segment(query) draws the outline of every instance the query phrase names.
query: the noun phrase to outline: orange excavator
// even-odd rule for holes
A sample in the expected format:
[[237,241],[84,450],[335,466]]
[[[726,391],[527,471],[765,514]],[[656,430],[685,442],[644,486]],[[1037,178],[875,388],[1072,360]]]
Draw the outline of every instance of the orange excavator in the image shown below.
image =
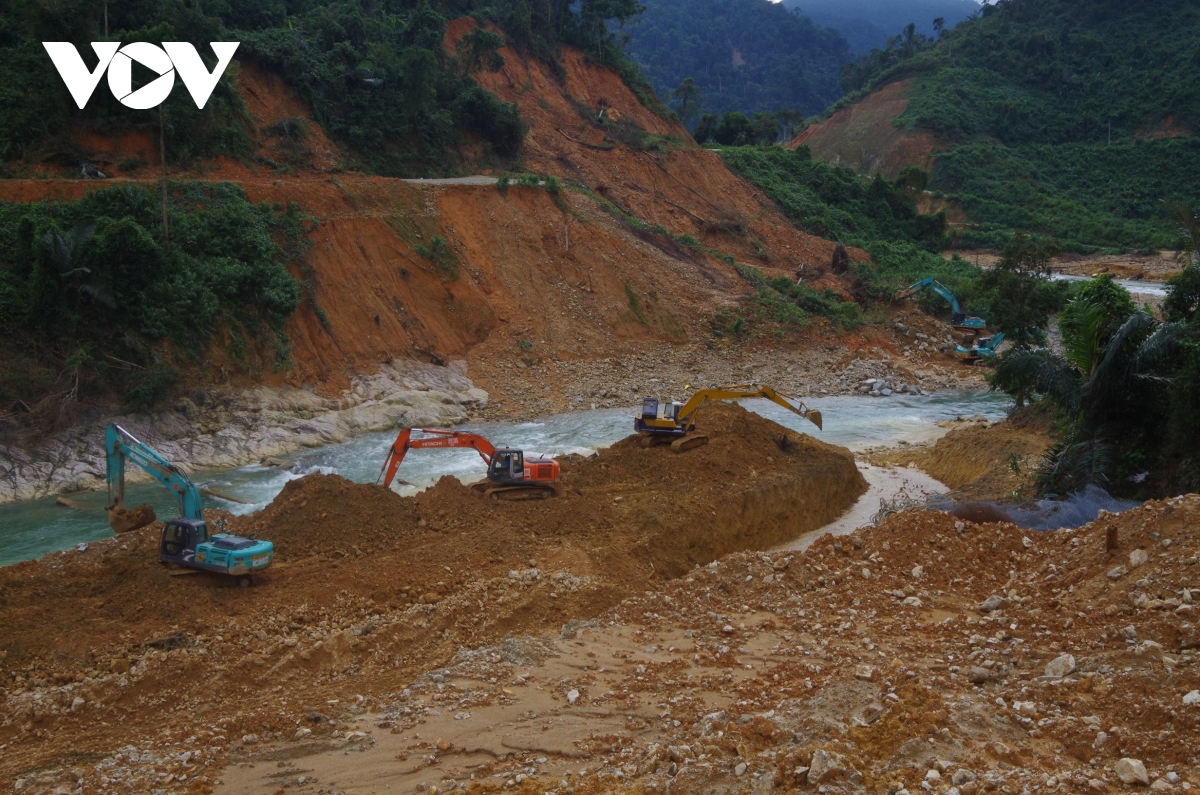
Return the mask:
[[[381,470],[383,486],[388,489],[395,478],[398,469],[409,449],[446,448],[468,448],[476,450],[488,466],[487,479],[471,485],[472,489],[495,499],[514,500],[545,499],[556,495],[555,484],[560,476],[560,464],[552,458],[526,457],[522,450],[504,447],[497,448],[482,435],[446,429],[423,429],[405,428],[399,434],[389,451]],[[427,435],[420,438],[411,438],[414,432]]]

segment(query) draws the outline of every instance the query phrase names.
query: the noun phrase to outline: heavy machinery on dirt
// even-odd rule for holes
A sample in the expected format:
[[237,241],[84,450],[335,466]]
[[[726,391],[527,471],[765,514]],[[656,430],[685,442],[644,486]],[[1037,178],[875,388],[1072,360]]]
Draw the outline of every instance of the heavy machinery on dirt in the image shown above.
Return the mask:
[[982,318],[965,315],[957,299],[950,290],[932,277],[928,277],[896,293],[894,297],[897,301],[912,297],[924,289],[928,289],[940,296],[950,305],[952,313],[950,325],[954,328],[968,333],[973,336],[986,329],[986,321]]
[[[555,484],[560,476],[560,464],[552,458],[526,456],[522,450],[505,447],[496,447],[482,435],[447,429],[422,429],[406,428],[401,431],[392,445],[381,469],[380,477],[385,488],[389,488],[409,449],[450,448],[467,448],[476,450],[488,467],[486,480],[471,485],[472,489],[494,499],[513,500],[543,499],[555,496],[557,492]],[[414,432],[427,435],[421,438],[412,438]]]
[[968,347],[961,345],[956,345],[955,356],[962,361],[969,364],[977,364],[991,360],[996,357],[998,348],[1005,338],[1005,334],[1001,332],[989,337],[981,338],[976,342]]
[[160,561],[186,568],[232,576],[248,583],[248,576],[267,567],[273,558],[274,546],[272,542],[221,533],[210,535],[204,517],[200,491],[185,474],[154,450],[118,425],[109,425],[106,432],[106,456],[109,524],[116,533],[125,532],[155,521],[153,510],[145,505],[131,511],[125,508],[125,463],[130,460],[178,497],[181,517],[165,522],[160,541]]
[[669,443],[674,451],[680,452],[707,444],[707,436],[694,433],[699,410],[703,404],[710,401],[760,398],[767,399],[796,414],[807,419],[820,429],[823,425],[820,411],[808,408],[794,398],[777,392],[769,386],[753,384],[741,384],[731,386],[700,390],[693,394],[686,403],[663,401],[650,397],[644,398],[641,413],[635,417],[635,430],[643,436],[643,443],[646,447]]

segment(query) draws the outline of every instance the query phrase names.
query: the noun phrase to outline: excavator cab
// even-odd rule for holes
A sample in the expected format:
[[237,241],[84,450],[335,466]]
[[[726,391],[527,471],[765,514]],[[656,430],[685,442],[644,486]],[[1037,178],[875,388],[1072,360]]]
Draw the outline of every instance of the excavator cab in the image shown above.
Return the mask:
[[489,466],[488,479],[493,482],[507,485],[524,483],[524,462],[523,451],[509,448],[497,448]]
[[165,562],[187,565],[191,563],[197,545],[209,541],[206,523],[202,520],[186,518],[178,518],[166,522],[161,535],[160,559]]

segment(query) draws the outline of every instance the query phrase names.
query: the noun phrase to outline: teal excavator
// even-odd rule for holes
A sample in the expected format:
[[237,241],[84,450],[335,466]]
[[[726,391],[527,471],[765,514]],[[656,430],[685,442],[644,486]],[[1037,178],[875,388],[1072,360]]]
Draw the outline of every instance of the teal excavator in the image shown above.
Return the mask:
[[115,532],[124,532],[154,521],[153,509],[145,505],[131,511],[124,508],[125,462],[132,461],[179,498],[181,516],[166,522],[161,535],[160,561],[188,568],[244,578],[267,567],[273,558],[274,546],[271,542],[221,533],[210,535],[204,518],[200,491],[185,474],[154,450],[117,425],[109,425],[106,432],[106,453],[109,523]]
[[897,293],[894,297],[897,301],[912,297],[924,289],[929,289],[947,301],[952,310],[951,324],[953,328],[976,333],[986,329],[986,321],[982,318],[965,315],[957,299],[949,289],[930,276]]

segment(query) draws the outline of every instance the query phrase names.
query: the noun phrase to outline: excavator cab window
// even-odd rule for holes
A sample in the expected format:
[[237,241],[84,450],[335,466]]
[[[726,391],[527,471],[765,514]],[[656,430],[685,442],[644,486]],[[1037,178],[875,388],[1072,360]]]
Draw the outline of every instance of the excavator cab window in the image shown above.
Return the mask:
[[168,522],[163,530],[162,539],[162,553],[173,557],[181,555],[183,551],[191,546],[191,528],[184,524]]
[[492,461],[490,473],[491,479],[509,481],[523,479],[523,452],[518,450],[497,450]]

